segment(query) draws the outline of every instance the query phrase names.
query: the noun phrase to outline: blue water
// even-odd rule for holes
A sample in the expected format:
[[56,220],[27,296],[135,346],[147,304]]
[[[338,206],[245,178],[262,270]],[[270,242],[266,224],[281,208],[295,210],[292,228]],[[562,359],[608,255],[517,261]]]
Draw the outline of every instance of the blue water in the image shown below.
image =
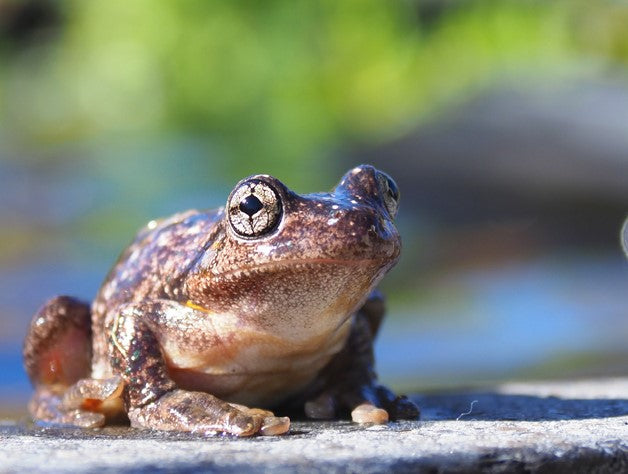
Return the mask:
[[536,261],[498,269],[470,271],[447,278],[436,286],[438,296],[426,304],[406,308],[390,317],[377,344],[378,366],[383,379],[417,385],[426,381],[445,382],[458,381],[468,383],[475,379],[516,376],[519,370],[534,367],[561,355],[626,353],[626,335],[628,331],[628,263],[615,258],[583,259],[567,262]]
[[0,366],[2,369],[0,372],[0,403],[9,401],[13,403],[21,397],[26,401],[27,394],[31,389],[30,384],[22,368],[21,346],[4,346],[0,352]]
[[0,403],[24,397],[30,390],[30,385],[22,367],[21,345],[28,325],[32,316],[40,305],[52,296],[59,294],[69,294],[88,300],[93,297],[107,268],[107,264],[98,264],[98,259],[91,265],[64,259],[62,254],[57,260],[50,258],[2,269],[0,273],[0,287],[2,291],[0,298]]

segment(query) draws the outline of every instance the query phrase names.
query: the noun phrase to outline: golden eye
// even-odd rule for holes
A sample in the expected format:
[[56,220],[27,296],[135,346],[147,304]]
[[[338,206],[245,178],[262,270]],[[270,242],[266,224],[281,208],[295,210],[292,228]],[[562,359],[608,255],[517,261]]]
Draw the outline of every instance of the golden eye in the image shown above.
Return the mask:
[[242,183],[233,191],[228,203],[228,219],[235,233],[244,237],[257,237],[273,231],[278,223],[282,213],[281,200],[276,191],[267,183],[258,179],[252,179]]
[[396,215],[398,210],[400,197],[399,190],[394,180],[386,174],[378,171],[377,178],[384,203],[384,205],[393,219]]

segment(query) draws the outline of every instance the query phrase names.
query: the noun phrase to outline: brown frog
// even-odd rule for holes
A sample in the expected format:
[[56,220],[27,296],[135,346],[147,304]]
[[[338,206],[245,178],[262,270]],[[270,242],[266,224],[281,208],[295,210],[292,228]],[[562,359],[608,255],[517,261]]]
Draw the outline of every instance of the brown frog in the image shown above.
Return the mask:
[[355,422],[385,423],[389,419],[415,419],[420,415],[416,406],[404,397],[398,397],[376,382],[372,344],[383,316],[383,300],[374,287],[399,258],[400,240],[394,221],[400,193],[391,177],[366,164],[349,171],[331,193],[298,195],[270,175],[255,175],[238,182],[223,208],[210,211],[188,211],[146,225],[111,270],[92,305],[62,295],[47,302],[33,318],[24,346],[25,367],[36,390],[28,409],[37,422],[95,428],[126,413],[133,427],[197,432],[205,434],[226,433],[241,436],[285,433],[291,424],[288,417],[275,416],[271,410],[300,408],[308,418],[327,419],[350,415]]

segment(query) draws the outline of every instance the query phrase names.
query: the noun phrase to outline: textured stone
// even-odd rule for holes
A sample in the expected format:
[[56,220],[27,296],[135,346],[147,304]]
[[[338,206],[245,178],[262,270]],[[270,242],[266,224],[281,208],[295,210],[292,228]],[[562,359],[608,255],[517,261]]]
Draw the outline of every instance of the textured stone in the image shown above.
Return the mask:
[[508,384],[482,391],[462,391],[413,396],[423,409],[423,420],[416,422],[397,422],[384,426],[362,427],[346,422],[315,423],[295,422],[289,435],[281,437],[261,437],[238,439],[221,437],[203,438],[194,435],[138,431],[125,427],[110,427],[96,431],[84,431],[36,427],[24,422],[0,421],[0,472],[163,472],[167,471],[276,472],[369,472],[395,471],[463,472],[477,470],[489,472],[628,472],[628,378],[573,382],[524,384]]

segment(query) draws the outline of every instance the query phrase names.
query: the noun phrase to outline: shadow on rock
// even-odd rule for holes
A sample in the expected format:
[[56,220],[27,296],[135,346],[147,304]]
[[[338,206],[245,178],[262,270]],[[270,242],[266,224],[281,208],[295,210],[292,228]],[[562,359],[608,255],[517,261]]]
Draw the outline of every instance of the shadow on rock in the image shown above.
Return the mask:
[[467,392],[467,393],[420,395],[413,396],[412,400],[420,406],[422,413],[422,420],[428,421],[443,420],[455,420],[466,421],[475,420],[494,421],[498,420],[521,421],[549,421],[603,418],[628,415],[628,399],[570,399],[554,397],[543,397],[526,395],[503,394],[491,392]]

